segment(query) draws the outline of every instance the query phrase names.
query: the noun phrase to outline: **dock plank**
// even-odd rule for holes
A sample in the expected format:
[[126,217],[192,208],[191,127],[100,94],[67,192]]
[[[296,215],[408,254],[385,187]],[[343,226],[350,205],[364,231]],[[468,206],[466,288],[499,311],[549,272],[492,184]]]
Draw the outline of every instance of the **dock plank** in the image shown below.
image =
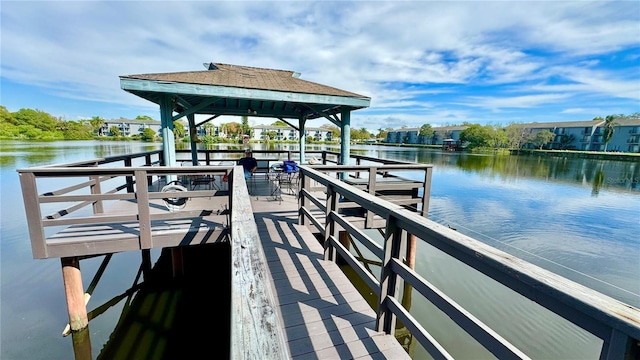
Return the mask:
[[252,196],[252,205],[268,267],[269,278],[280,311],[279,315],[285,330],[290,353],[293,359],[411,359],[394,337],[375,330],[376,316],[374,311],[338,266],[333,262],[323,260],[323,247],[307,227],[297,224],[297,202],[294,196],[284,195],[282,201],[274,202],[270,196]]

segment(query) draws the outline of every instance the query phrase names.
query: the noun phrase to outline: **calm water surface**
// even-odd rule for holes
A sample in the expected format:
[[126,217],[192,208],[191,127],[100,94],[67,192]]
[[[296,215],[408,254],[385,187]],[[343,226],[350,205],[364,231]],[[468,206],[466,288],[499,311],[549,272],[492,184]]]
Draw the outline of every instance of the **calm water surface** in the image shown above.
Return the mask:
[[[632,305],[640,307],[640,163],[525,156],[502,157],[448,153],[433,150],[371,146],[353,146],[352,151],[363,155],[435,164],[431,193],[430,218],[505,251]],[[37,143],[3,141],[0,146],[1,222],[0,359],[73,359],[72,339],[60,336],[67,319],[59,259],[36,260],[32,258],[20,188],[16,169],[157,149],[161,145],[126,142],[69,142]],[[539,359],[568,358],[593,358],[600,345],[597,340],[530,302],[515,297],[507,290],[420,242],[416,268],[424,277],[446,291],[455,299],[531,356]],[[451,328],[447,318],[413,296],[412,313],[424,323],[437,324],[432,334],[459,359],[492,358],[464,334]],[[120,270],[106,272],[93,294],[90,304],[102,304],[125,291],[132,283],[140,263],[140,253],[115,254],[109,266]],[[95,357],[109,338],[122,311],[122,303],[118,303],[90,322],[91,341]],[[82,273],[94,274],[102,259],[82,261]],[[424,351],[413,344],[409,350],[415,358],[426,358]],[[84,279],[86,288],[91,279]]]

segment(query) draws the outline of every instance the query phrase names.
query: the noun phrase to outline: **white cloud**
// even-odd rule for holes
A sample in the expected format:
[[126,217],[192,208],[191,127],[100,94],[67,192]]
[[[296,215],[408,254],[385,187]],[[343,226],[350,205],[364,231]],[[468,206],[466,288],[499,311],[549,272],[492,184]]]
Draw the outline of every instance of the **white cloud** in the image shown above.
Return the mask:
[[[640,42],[637,25],[640,9],[632,2],[495,2],[475,1],[455,2],[433,1],[397,2],[389,1],[363,2],[230,2],[167,2],[163,1],[111,2],[6,2],[2,3],[2,80],[41,87],[62,98],[87,100],[149,109],[152,105],[120,89],[118,75],[142,73],[200,70],[203,62],[219,62],[300,71],[304,79],[344,89],[372,97],[372,110],[390,112],[379,119],[369,115],[353,117],[370,121],[401,117],[407,121],[423,121],[447,116],[461,121],[483,118],[486,114],[460,110],[460,106],[499,112],[508,109],[527,109],[568,100],[579,101],[576,95],[605,96],[636,101],[640,98],[637,63],[622,71],[606,65],[614,58],[608,52],[636,48]],[[579,103],[564,105],[564,109],[589,107]],[[617,61],[632,62],[632,55],[623,54]]]

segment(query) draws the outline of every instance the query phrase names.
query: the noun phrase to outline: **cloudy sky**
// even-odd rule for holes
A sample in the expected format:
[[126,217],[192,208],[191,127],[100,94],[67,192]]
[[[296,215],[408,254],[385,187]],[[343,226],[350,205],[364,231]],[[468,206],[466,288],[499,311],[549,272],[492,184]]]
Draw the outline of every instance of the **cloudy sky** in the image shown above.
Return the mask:
[[[389,127],[458,124],[465,121],[506,125],[511,122],[589,120],[597,116],[640,112],[640,2],[636,1],[318,1],[175,1],[2,1],[0,5],[1,21],[1,104],[12,111],[31,107],[71,120],[99,116],[107,119],[143,115],[160,118],[157,106],[120,89],[119,75],[204,70],[202,63],[213,62],[297,71],[305,79],[372,97],[370,108],[353,112],[352,127],[372,130]],[[273,123],[274,119],[250,119],[252,124]]]

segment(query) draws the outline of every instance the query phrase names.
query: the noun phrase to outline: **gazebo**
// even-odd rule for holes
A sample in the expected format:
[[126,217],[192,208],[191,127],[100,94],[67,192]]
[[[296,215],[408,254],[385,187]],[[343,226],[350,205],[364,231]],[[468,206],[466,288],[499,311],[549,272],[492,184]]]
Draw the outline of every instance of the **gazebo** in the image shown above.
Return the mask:
[[[192,158],[197,162],[197,150],[194,142],[196,127],[223,115],[229,115],[278,118],[300,132],[300,162],[304,162],[305,128],[307,120],[325,118],[341,129],[341,163],[348,161],[350,150],[350,120],[352,111],[368,107],[371,99],[365,96],[328,86],[300,79],[300,73],[292,71],[260,68],[217,63],[204,63],[206,70],[198,71],[159,73],[120,76],[121,89],[159,105],[164,152],[164,163],[168,166],[175,166],[176,160],[173,121],[184,117],[188,120],[191,139]],[[206,119],[196,124],[195,114],[211,115]]]

